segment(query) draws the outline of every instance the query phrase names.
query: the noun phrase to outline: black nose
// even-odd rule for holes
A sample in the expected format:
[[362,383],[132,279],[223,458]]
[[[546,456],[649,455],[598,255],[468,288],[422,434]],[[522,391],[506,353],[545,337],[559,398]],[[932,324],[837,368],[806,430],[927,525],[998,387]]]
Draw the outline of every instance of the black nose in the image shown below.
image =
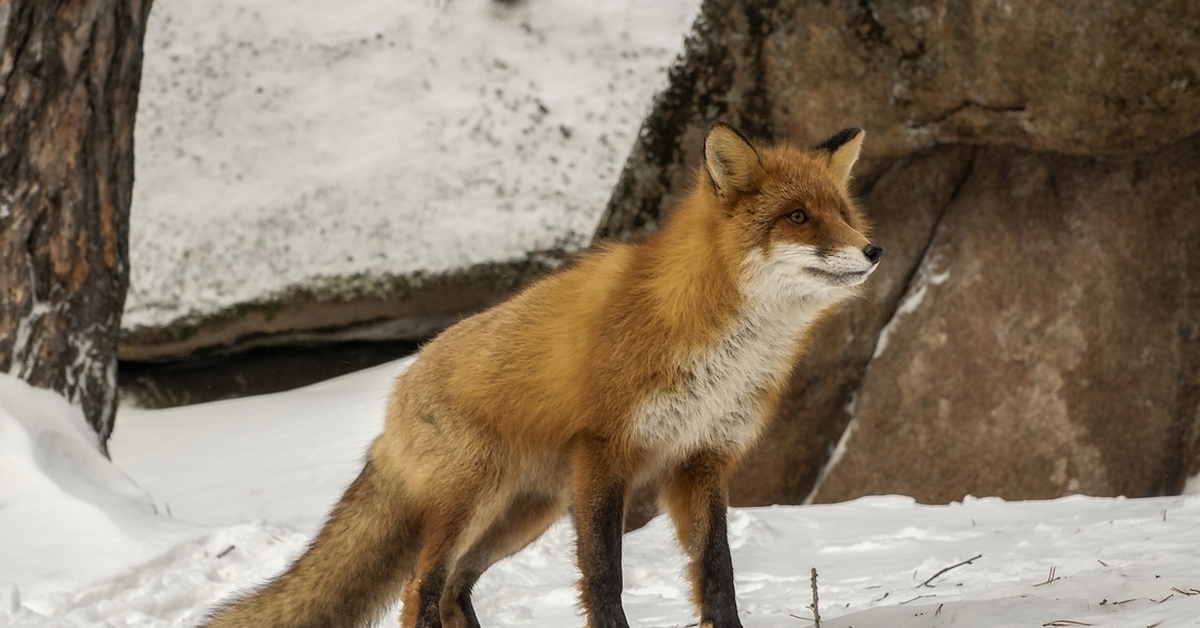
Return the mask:
[[870,243],[864,247],[863,252],[865,256],[871,263],[876,264],[880,261],[882,255],[883,249],[873,243]]

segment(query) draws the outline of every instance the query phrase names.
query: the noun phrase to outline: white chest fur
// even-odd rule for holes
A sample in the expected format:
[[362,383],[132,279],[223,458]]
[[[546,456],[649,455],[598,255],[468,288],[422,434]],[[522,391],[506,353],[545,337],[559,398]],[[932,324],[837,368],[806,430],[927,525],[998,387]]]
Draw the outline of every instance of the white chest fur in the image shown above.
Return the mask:
[[679,460],[701,449],[737,449],[756,440],[771,411],[762,404],[763,391],[790,374],[797,340],[828,302],[783,302],[773,298],[757,302],[734,321],[716,343],[681,359],[677,366],[685,375],[685,383],[681,388],[652,395],[634,414],[634,438],[661,455],[666,460]]

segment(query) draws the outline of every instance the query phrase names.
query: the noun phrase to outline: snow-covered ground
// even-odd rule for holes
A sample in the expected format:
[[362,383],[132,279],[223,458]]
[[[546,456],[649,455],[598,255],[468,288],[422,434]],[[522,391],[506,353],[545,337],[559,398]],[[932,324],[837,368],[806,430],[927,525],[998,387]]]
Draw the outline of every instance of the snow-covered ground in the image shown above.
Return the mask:
[[[214,601],[279,572],[297,554],[358,467],[360,454],[380,425],[383,400],[391,380],[407,363],[401,361],[292,392],[156,411],[123,408],[111,446],[114,464],[99,457],[80,413],[52,393],[32,389],[10,376],[0,374],[0,626],[190,626]],[[827,627],[1200,626],[1200,495],[1148,499],[1070,498],[1027,503],[975,498],[945,506],[921,506],[902,496],[873,497],[836,505],[734,510],[730,517],[730,533],[743,621],[747,628],[811,627],[810,569],[817,569],[822,625]],[[479,585],[475,601],[484,626],[551,628],[583,625],[574,604],[571,527],[564,520],[527,550],[493,568]],[[667,522],[660,518],[627,537],[625,558],[626,608],[633,626],[670,627],[694,623],[681,574],[683,564]],[[390,612],[382,624],[395,626],[397,614]]]
[[136,133],[136,174],[131,223],[131,283],[123,322],[126,328],[161,325],[189,315],[205,315],[323,277],[444,270],[481,262],[521,258],[526,251],[562,246],[570,250],[587,244],[654,94],[666,85],[666,69],[680,51],[700,1],[452,0],[156,0],[149,19]]

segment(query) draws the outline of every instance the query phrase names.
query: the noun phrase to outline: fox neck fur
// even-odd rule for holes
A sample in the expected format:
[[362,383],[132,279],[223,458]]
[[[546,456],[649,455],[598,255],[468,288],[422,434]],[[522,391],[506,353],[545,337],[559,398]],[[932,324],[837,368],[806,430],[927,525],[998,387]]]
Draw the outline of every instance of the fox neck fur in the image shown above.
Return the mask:
[[797,296],[780,289],[781,278],[763,254],[739,255],[713,247],[721,216],[702,189],[697,190],[681,204],[659,239],[648,243],[645,256],[647,283],[644,289],[659,319],[672,322],[660,340],[661,359],[669,376],[633,407],[630,423],[632,438],[654,452],[658,462],[670,464],[702,449],[739,451],[756,441],[801,350],[805,333],[835,298],[828,289]]

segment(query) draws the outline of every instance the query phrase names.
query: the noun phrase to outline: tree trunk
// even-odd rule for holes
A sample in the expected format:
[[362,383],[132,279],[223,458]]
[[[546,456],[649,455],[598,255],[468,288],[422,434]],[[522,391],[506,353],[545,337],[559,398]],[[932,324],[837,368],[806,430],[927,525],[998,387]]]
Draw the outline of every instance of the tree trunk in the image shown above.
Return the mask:
[[133,133],[142,61],[142,46],[151,0],[12,0],[0,64],[0,369],[37,386],[52,389],[81,405],[103,452],[112,430],[116,404],[116,347],[129,274],[128,253],[129,210],[133,183]]

